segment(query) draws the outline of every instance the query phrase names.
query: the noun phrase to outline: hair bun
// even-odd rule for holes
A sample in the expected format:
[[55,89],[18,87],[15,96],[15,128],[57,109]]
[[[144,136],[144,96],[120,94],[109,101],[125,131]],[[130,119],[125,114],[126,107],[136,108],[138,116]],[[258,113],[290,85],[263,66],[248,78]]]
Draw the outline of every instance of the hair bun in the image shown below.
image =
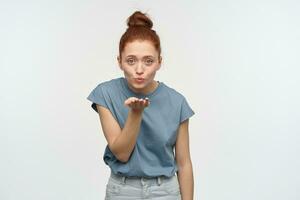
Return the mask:
[[136,26],[144,26],[150,29],[153,27],[153,23],[149,17],[145,14],[139,11],[135,11],[127,20],[127,22],[128,28]]

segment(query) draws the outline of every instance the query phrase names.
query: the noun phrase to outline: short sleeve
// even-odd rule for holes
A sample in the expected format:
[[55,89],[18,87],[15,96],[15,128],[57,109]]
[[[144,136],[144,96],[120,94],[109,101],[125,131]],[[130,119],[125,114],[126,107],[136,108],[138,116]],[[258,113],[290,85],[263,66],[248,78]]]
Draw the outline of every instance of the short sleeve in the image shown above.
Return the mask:
[[187,101],[186,98],[183,98],[183,100],[181,106],[180,120],[180,124],[181,123],[195,114],[195,113],[190,106]]
[[100,84],[95,87],[88,96],[87,99],[91,101],[92,102],[91,107],[97,112],[98,112],[97,109],[96,104],[103,106],[109,109],[109,98],[108,94],[103,91],[104,89],[103,90],[104,85]]

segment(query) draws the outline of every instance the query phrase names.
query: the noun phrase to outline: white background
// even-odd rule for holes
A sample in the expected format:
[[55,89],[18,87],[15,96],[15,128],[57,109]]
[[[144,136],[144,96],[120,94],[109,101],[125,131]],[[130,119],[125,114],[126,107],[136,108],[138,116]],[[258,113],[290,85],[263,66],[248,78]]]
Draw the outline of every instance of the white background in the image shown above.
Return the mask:
[[248,1],[244,0],[174,1],[135,1],[131,0],[113,1],[82,0],[78,1],[63,0],[57,1],[1,1],[0,6],[0,109],[0,163],[0,200],[99,200],[104,198],[105,186],[109,173],[109,168],[104,163],[102,158],[106,142],[101,130],[99,118],[86,98],[92,89],[100,82],[124,75],[117,66],[118,41],[126,28],[126,18],[138,9],[148,13],[154,23],[154,28],[161,37],[163,64],[156,78],[185,95],[195,114],[190,120],[190,145],[194,171],[196,200],[300,200],[299,154],[300,130],[299,126],[300,112],[299,78],[300,68],[300,2],[295,0],[260,0]]

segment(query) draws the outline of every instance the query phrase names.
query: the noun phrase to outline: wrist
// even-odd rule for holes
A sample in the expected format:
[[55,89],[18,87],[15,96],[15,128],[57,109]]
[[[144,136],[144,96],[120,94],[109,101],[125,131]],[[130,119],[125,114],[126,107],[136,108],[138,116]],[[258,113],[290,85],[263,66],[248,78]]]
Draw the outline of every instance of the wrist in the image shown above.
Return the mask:
[[134,115],[142,115],[143,111],[143,109],[132,109],[134,108],[130,109],[130,113]]

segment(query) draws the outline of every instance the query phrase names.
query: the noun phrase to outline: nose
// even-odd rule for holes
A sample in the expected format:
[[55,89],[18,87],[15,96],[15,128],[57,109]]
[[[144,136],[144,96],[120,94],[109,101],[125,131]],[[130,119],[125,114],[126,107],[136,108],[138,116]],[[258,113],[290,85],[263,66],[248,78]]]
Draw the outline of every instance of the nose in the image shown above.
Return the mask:
[[136,68],[136,72],[138,75],[143,74],[144,69],[143,68],[142,63],[139,63]]
[[142,72],[136,72],[136,74],[141,75],[144,73]]

